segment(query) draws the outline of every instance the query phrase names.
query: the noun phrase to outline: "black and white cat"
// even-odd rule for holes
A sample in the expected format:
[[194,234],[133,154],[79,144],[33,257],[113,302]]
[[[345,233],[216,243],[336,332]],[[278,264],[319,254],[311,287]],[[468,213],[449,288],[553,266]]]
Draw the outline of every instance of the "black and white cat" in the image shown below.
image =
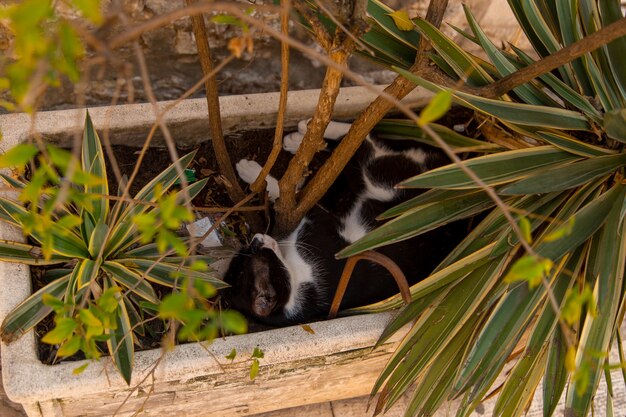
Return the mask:
[[[256,234],[251,243],[234,257],[225,276],[225,281],[232,286],[223,294],[230,306],[266,324],[281,326],[307,322],[327,315],[346,260],[337,260],[334,255],[349,244],[354,242],[379,225],[376,216],[418,192],[393,188],[400,181],[446,163],[448,159],[437,149],[410,141],[391,141],[384,143],[370,134],[355,155],[318,205],[311,210],[292,233],[285,238],[277,240],[266,234]],[[412,239],[376,249],[397,263],[412,284],[426,277],[460,240],[465,231],[461,224],[435,230]],[[356,266],[341,305],[341,309],[365,305],[384,299],[398,292],[398,287],[386,269],[374,263],[361,261]],[[256,161],[240,160],[236,166],[239,176],[248,184],[253,183],[262,168]],[[297,150],[306,131],[307,121],[301,121],[297,131],[284,137],[284,149],[293,153]],[[325,133],[325,139],[341,139],[348,131],[350,124],[331,122]],[[267,190],[271,201],[279,197],[278,182],[274,177],[267,177]]]

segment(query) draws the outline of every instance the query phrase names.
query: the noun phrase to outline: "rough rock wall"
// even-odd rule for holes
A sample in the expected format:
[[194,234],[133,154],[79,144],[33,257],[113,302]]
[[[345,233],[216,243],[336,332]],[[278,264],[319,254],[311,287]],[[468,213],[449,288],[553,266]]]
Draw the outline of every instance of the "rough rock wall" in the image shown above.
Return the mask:
[[[181,18],[166,26],[142,35],[140,42],[146,56],[152,85],[158,100],[176,99],[202,77],[190,20]],[[255,31],[254,36],[254,50],[233,61],[218,74],[220,95],[277,91],[280,84],[280,44],[262,31]],[[92,81],[86,92],[86,104],[91,105],[103,105],[110,104],[118,83],[122,85],[119,102],[147,102],[132,48],[128,45],[112,52],[118,65],[94,68],[91,75]],[[508,40],[515,36],[515,29],[510,23],[512,18],[505,0],[466,0],[478,19],[486,24],[487,32],[499,39]],[[325,69],[296,51],[291,51],[290,88],[294,90],[320,87]],[[185,6],[184,0],[123,0],[124,8],[132,23],[137,24]],[[230,26],[213,24],[206,17],[210,40],[216,64],[230,55],[227,46],[229,40],[239,34],[239,30]],[[42,109],[57,109],[75,106],[76,98],[71,84],[66,82],[59,88],[49,91],[42,103]],[[394,73],[382,69],[359,57],[354,57],[351,64],[352,69],[360,73],[369,81],[375,83],[387,83],[394,79]],[[467,29],[461,5],[461,0],[451,0],[444,22]],[[428,0],[386,0],[392,7],[405,6],[412,15],[424,15],[428,4]],[[98,33],[99,38],[106,40],[125,30],[128,26],[117,22]],[[10,35],[0,24],[0,53],[9,50],[11,39]],[[308,43],[307,34],[293,24],[292,35]],[[265,15],[265,21],[274,28],[278,28],[277,16]],[[460,44],[472,48],[471,43],[457,36]],[[75,17],[67,8],[59,11],[71,18]],[[109,7],[112,0],[102,0],[103,8]],[[445,31],[453,36],[454,32],[449,26],[444,25]],[[127,76],[123,75],[122,65],[126,65]],[[497,19],[492,19],[488,16],[497,12]],[[132,92],[128,87],[128,82],[132,83]],[[199,97],[203,92],[197,92],[194,97]],[[345,85],[353,85],[348,80]],[[61,9],[64,2],[59,2]]]

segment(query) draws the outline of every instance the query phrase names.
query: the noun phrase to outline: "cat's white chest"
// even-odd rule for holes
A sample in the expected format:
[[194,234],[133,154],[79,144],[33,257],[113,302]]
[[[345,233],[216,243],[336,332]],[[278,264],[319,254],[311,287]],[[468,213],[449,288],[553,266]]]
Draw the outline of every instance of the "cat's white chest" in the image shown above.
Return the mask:
[[307,261],[298,250],[297,246],[298,236],[307,220],[305,218],[288,238],[280,242],[280,246],[283,258],[282,260],[289,273],[290,279],[291,290],[288,302],[284,305],[284,312],[287,317],[292,317],[298,314],[301,305],[302,289],[303,285],[308,283],[315,284],[314,265]]

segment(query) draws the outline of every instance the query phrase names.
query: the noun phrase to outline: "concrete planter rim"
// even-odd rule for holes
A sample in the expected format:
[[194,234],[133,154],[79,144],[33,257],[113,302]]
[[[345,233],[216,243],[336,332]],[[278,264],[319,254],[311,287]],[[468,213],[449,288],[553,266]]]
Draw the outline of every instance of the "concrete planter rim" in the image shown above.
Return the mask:
[[[180,345],[165,353],[154,374],[155,378],[166,380],[189,381],[208,375],[226,372],[233,365],[224,358],[233,348],[239,352],[235,362],[248,359],[253,349],[260,346],[266,354],[261,361],[261,367],[299,360],[314,353],[318,356],[372,346],[391,317],[391,312],[370,315],[349,317],[309,324],[315,333],[311,334],[299,326],[277,329],[249,335],[231,336],[216,340],[209,347],[199,343]],[[81,375],[73,375],[72,371],[87,361],[67,362],[52,366],[44,365],[37,359],[34,333],[32,330],[16,341],[2,346],[2,375],[6,392],[11,400],[22,403],[30,414],[30,405],[62,397],[74,397],[106,391],[129,389],[117,373],[110,358],[106,357],[91,363]],[[155,120],[149,103],[89,109],[96,128],[107,123],[113,143],[136,144],[137,138],[144,137]],[[221,97],[223,123],[228,133],[242,128],[245,122],[252,128],[271,127],[274,122],[279,93]],[[29,266],[0,261],[0,323],[10,310],[30,294]],[[36,117],[35,126],[45,140],[63,144],[63,138],[82,131],[85,109],[40,112]],[[166,121],[171,126],[187,125],[182,143],[192,145],[199,142],[203,122],[206,123],[206,102],[203,98],[184,101],[167,116]],[[23,114],[0,115],[0,127],[5,138],[0,144],[0,153],[27,139],[31,125],[30,117]],[[373,93],[358,87],[343,89],[336,105],[335,119],[353,118],[377,96]],[[299,120],[309,117],[316,102],[319,90],[306,90],[290,93],[286,126],[292,128]],[[135,386],[150,372],[151,366],[161,355],[160,348],[136,353],[131,387]],[[21,239],[21,233],[12,227],[0,222],[0,238],[16,240]],[[418,89],[408,99],[409,104],[421,106],[432,94]],[[171,103],[160,102],[161,108]]]

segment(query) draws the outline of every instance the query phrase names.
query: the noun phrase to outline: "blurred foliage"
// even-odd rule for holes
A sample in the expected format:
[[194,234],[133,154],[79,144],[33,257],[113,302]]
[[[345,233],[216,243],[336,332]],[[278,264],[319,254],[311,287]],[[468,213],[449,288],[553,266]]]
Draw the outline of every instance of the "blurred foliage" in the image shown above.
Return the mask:
[[82,16],[85,22],[73,22],[64,18],[55,7],[53,0],[24,0],[13,4],[0,6],[0,22],[8,28],[13,36],[10,50],[0,58],[0,91],[10,92],[11,101],[0,101],[0,105],[9,110],[19,109],[30,112],[35,110],[36,100],[46,87],[59,85],[62,76],[67,77],[72,83],[77,83],[81,77],[80,60],[85,56],[85,45],[79,34],[80,25],[100,25],[103,21],[100,4],[100,0],[72,0],[67,2],[68,6]]

